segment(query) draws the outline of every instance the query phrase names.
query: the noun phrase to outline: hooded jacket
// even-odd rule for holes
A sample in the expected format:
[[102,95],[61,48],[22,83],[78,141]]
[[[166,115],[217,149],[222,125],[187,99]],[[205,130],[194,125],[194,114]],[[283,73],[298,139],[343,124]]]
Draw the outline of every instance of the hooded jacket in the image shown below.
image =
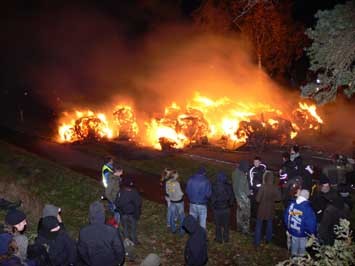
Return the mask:
[[189,234],[189,238],[186,244],[184,253],[185,261],[186,265],[191,266],[201,266],[206,265],[208,260],[207,247],[207,240],[206,231],[199,225],[194,217],[189,215],[183,220],[183,227],[188,234]]
[[101,202],[96,201],[90,205],[89,214],[89,218],[90,224],[80,230],[78,244],[78,252],[81,259],[85,265],[96,266],[112,266],[123,265],[125,256],[125,252],[121,237],[120,236],[118,231],[113,227],[105,224],[105,216],[104,207]]
[[234,201],[234,196],[232,187],[227,181],[227,177],[223,174],[225,173],[220,173],[217,175],[217,179],[215,183],[213,183],[212,188],[211,202],[212,208],[217,210],[230,208],[233,204],[235,200]]
[[316,217],[314,212],[308,200],[304,199],[300,202],[299,199],[293,200],[284,213],[284,221],[287,230],[292,236],[297,237],[306,237],[309,235],[316,233]]
[[202,167],[197,173],[189,178],[187,182],[186,189],[186,193],[189,199],[190,203],[195,204],[207,204],[208,200],[210,197],[212,192],[211,188],[211,184],[205,174],[205,171]]
[[42,219],[42,228],[38,235],[36,240],[36,244],[49,246],[48,254],[53,266],[62,266],[75,265],[77,260],[77,252],[75,243],[64,230],[60,229],[55,232],[51,232],[51,228],[52,229],[59,225],[56,217],[48,216]]
[[257,211],[257,218],[263,220],[268,220],[273,218],[274,217],[275,207],[275,202],[277,201],[281,201],[281,194],[278,188],[274,183],[274,177],[272,173],[268,171],[266,171],[263,176],[264,182],[260,189],[259,190],[256,196],[256,202],[258,202],[259,203]]
[[249,201],[248,195],[249,196],[250,195],[250,191],[249,186],[247,175],[248,169],[248,162],[246,161],[241,161],[238,168],[236,168],[232,174],[233,189],[237,202],[240,201]]

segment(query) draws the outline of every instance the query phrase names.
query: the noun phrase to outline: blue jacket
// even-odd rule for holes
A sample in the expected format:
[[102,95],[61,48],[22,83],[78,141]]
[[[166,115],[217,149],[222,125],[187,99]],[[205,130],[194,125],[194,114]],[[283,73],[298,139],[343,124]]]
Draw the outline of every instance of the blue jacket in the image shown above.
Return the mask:
[[209,182],[208,178],[204,175],[206,174],[199,174],[199,173],[190,177],[187,183],[186,189],[186,193],[189,199],[190,203],[192,203],[207,204],[208,200],[210,197],[212,192],[210,180]]
[[316,217],[314,212],[308,200],[304,201],[299,204],[297,204],[296,200],[293,200],[285,211],[284,214],[284,220],[286,227],[287,231],[294,237],[305,237],[311,234],[316,234]]

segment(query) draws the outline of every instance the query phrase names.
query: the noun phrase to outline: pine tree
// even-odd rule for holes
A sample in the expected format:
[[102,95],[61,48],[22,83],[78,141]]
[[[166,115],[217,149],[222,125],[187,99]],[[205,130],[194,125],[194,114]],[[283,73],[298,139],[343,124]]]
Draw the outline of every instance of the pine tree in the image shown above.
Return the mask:
[[307,53],[310,58],[310,70],[314,71],[317,75],[317,79],[301,88],[301,92],[302,96],[312,98],[319,104],[323,104],[335,100],[339,90],[350,98],[355,92],[355,1],[349,1],[347,3],[335,6],[334,10],[318,11],[315,16],[318,20],[314,29],[309,29],[305,32],[309,38],[313,40],[312,45],[307,49]]

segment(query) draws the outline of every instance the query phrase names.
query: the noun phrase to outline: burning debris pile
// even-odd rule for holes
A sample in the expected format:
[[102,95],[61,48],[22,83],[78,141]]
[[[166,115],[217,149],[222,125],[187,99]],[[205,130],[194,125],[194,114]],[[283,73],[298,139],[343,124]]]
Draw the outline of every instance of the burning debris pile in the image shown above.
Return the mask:
[[[269,105],[258,103],[249,104],[233,101],[226,97],[215,100],[196,94],[192,101],[182,107],[175,103],[165,108],[164,113],[149,120],[137,119],[135,112],[130,105],[116,105],[110,115],[96,114],[92,111],[84,112],[75,112],[75,116],[70,117],[68,113],[65,114],[62,124],[59,128],[60,142],[71,142],[92,139],[96,140],[118,138],[116,139],[134,140],[144,145],[151,146],[157,149],[179,149],[195,143],[203,144],[208,142],[228,148],[234,149],[246,143],[256,147],[262,147],[266,144],[275,142],[281,145],[287,144],[301,132],[319,132],[323,121],[317,113],[315,106],[304,103],[299,103],[299,107],[294,110],[284,112]],[[106,116],[110,118],[108,122]]]

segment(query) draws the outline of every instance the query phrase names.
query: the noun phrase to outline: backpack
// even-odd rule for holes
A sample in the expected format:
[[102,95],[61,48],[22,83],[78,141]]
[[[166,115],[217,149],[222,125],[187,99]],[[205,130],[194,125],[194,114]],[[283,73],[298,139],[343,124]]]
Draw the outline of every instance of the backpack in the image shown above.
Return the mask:
[[27,255],[28,259],[33,260],[35,261],[37,266],[53,266],[53,265],[50,259],[49,255],[45,246],[37,243],[36,243],[29,245],[27,251]]

